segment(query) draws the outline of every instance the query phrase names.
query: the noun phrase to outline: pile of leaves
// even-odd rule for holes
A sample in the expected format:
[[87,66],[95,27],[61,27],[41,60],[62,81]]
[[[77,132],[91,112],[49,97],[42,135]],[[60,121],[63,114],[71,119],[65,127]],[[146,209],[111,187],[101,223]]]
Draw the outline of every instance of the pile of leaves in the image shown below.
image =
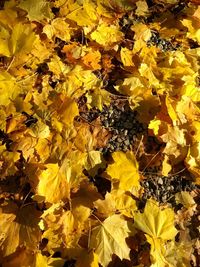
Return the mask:
[[5,267],[70,267],[126,266],[149,267],[199,266],[199,224],[200,143],[200,0],[8,0],[0,2],[0,266]]

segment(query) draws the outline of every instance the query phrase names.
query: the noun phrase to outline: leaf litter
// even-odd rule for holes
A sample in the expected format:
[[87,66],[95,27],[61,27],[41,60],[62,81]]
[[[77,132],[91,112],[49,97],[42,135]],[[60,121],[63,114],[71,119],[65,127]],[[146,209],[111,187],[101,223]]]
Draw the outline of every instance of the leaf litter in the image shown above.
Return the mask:
[[198,0],[140,0],[136,1],[96,0],[53,0],[49,1],[43,0],[2,0],[0,4],[0,206],[0,266],[5,267],[13,267],[17,266],[32,267],[49,266],[53,267],[144,266],[170,267],[177,266],[199,266],[199,220],[200,148],[199,128],[200,106],[199,82],[200,32],[200,9]]

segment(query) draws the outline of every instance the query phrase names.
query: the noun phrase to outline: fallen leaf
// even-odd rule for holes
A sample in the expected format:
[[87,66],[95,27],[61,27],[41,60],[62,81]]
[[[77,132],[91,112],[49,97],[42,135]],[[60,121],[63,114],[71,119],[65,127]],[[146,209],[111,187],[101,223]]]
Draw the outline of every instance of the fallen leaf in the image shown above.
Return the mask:
[[98,256],[99,257],[99,261],[103,267],[105,266],[106,267],[112,259],[112,255],[115,254],[121,259],[129,259],[129,256],[130,250],[127,245],[125,241],[125,239],[129,234],[129,230],[127,222],[119,215],[113,215],[109,217],[100,225],[92,229],[90,244],[90,248],[93,249]]
[[112,181],[116,181],[115,180],[119,182],[119,188],[126,190],[131,192],[134,188],[135,187],[139,187],[139,179],[138,164],[133,153],[133,152],[130,151],[126,153],[119,151],[120,152],[115,152],[111,155],[114,161],[114,163],[108,165],[106,172],[111,178]]

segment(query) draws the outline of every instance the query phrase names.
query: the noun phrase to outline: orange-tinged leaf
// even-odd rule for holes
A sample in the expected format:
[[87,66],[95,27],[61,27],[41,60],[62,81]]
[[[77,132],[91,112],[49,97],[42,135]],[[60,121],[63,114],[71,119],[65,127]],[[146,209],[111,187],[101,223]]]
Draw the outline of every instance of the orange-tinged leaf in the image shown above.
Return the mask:
[[82,58],[82,60],[83,62],[86,67],[90,69],[95,70],[101,69],[101,65],[99,64],[101,59],[101,53],[98,51],[92,51],[88,53]]

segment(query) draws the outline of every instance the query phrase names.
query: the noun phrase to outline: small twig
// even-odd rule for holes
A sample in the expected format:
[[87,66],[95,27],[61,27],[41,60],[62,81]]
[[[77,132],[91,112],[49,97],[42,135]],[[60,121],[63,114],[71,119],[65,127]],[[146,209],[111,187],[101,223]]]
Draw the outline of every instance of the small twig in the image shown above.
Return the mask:
[[6,70],[6,71],[10,71],[8,70],[12,67],[11,66],[13,63],[15,59],[15,57],[14,55]]
[[140,140],[140,142],[135,153],[135,156],[137,156],[137,154],[141,145],[144,138],[144,136],[143,134]]
[[143,172],[146,170],[151,163],[157,156],[160,152],[159,150],[153,157],[142,171]]

